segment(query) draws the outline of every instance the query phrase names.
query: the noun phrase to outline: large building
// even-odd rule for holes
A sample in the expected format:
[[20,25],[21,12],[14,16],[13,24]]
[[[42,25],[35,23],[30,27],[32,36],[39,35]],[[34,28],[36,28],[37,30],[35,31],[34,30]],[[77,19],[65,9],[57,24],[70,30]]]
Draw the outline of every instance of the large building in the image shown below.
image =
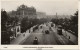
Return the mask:
[[33,7],[28,7],[23,4],[24,5],[20,5],[17,9],[16,11],[13,11],[8,14],[12,17],[15,17],[13,16],[18,17],[21,19],[25,17],[32,18],[36,18],[36,9]]

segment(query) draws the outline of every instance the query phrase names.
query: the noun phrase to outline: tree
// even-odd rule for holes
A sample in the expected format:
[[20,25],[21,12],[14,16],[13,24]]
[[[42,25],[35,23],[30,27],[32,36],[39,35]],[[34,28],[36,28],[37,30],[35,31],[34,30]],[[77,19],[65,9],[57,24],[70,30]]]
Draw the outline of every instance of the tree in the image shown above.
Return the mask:
[[29,22],[27,17],[25,18],[23,18],[21,22],[21,30],[22,34],[24,32],[26,32],[28,26],[28,22]]
[[9,20],[9,16],[8,16],[6,11],[1,11],[1,44],[9,44],[10,42],[10,36],[8,32],[7,31],[7,25]]
[[9,17],[10,16],[8,16],[6,11],[1,11],[1,29],[2,31],[6,31],[6,24],[8,23]]
[[50,21],[56,24],[57,26],[59,19],[54,18]]
[[74,12],[74,14],[71,18],[71,22],[73,23],[70,24],[75,24],[73,25],[78,24],[78,12],[77,10],[75,14]]
[[75,15],[71,16],[70,24],[72,26],[70,27],[71,31],[75,32],[75,35],[78,36],[78,11],[75,11],[77,12],[73,14]]

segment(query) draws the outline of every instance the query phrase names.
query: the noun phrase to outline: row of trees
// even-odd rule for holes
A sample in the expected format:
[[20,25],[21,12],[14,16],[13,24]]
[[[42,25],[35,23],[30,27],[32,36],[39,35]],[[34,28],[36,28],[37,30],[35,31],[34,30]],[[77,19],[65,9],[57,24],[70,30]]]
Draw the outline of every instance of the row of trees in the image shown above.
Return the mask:
[[[21,21],[21,32],[25,32],[26,30],[31,28],[32,26],[41,24],[47,22],[47,18],[40,18],[42,19],[34,18],[30,18],[24,17]],[[10,17],[6,11],[1,11],[1,30],[3,31],[7,31],[7,26],[10,25],[14,26],[19,22],[19,18],[15,16],[14,17]]]
[[26,17],[22,19],[21,24],[21,31],[22,33],[29,29],[35,25],[39,25],[43,23],[47,22],[47,19],[43,18],[40,19],[36,18],[28,18]]
[[74,16],[73,14],[70,18],[71,19],[67,18],[62,19],[64,18],[57,19],[59,18],[54,19],[50,20],[57,25],[61,25],[63,28],[64,29],[67,31],[68,31],[76,35],[77,37],[78,35],[78,12],[77,10],[75,14],[74,12]]
[[1,10],[1,44],[5,44],[8,43],[6,44],[10,43],[10,36],[14,33],[12,33],[10,28],[11,26],[15,26],[17,24],[18,20],[18,18],[16,17],[10,17],[6,11],[5,10]]
[[11,24],[12,25],[16,23],[17,24],[19,20],[18,17],[14,16],[16,17],[10,17],[6,11],[4,10],[2,10],[1,13],[1,24],[2,30],[4,30],[6,26]]

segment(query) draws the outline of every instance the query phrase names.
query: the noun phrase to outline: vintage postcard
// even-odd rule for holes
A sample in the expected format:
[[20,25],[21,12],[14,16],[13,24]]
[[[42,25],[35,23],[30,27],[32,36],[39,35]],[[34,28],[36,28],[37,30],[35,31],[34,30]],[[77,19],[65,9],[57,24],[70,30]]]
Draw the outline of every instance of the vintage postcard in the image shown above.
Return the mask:
[[[57,46],[55,45],[59,46],[59,45],[63,46],[66,45],[64,46],[68,45],[68,47],[74,45],[78,47],[79,43],[78,45],[78,36],[79,38],[78,29],[78,11],[79,13],[78,6],[78,0],[1,0],[1,45],[21,45],[24,46],[24,45],[29,46],[27,45],[32,46],[37,46],[44,45],[42,46],[48,45],[46,46],[50,45],[55,46],[53,45]],[[15,47],[17,46],[13,46]],[[75,48],[74,46],[73,48]],[[44,50],[43,48],[42,50]]]

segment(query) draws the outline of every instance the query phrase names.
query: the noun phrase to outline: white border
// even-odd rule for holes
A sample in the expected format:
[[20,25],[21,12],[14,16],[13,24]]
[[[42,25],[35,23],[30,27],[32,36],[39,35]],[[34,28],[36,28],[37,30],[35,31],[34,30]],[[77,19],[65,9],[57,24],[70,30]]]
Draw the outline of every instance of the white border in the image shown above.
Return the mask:
[[[80,36],[79,36],[79,38],[78,38],[78,45],[0,45],[0,49],[34,49],[34,48],[26,48],[26,47],[53,47],[53,48],[47,48],[47,49],[79,49],[79,45],[80,45],[80,43],[79,43],[80,40],[79,40]],[[0,29],[1,29],[1,11],[0,11]],[[79,2],[79,5],[78,5],[79,9],[78,10],[80,9],[80,2]],[[1,30],[0,30],[0,39],[1,39]],[[0,3],[0,7],[1,7],[1,3]],[[79,19],[80,19],[80,15],[79,15]],[[0,40],[0,44],[1,44],[1,40]],[[11,0],[8,0],[8,1],[11,1]],[[80,35],[79,32],[78,35]],[[2,0],[5,1],[5,0]],[[80,22],[80,20],[79,21]],[[80,23],[79,24],[80,25]],[[1,0],[0,0],[1,1]],[[14,1],[15,1],[15,0]],[[19,0],[18,0],[19,1]],[[1,9],[0,9],[1,10]],[[80,14],[80,13],[79,14]],[[80,28],[80,27],[79,28]],[[80,32],[80,31],[79,31]],[[45,49],[45,48],[44,49]]]

